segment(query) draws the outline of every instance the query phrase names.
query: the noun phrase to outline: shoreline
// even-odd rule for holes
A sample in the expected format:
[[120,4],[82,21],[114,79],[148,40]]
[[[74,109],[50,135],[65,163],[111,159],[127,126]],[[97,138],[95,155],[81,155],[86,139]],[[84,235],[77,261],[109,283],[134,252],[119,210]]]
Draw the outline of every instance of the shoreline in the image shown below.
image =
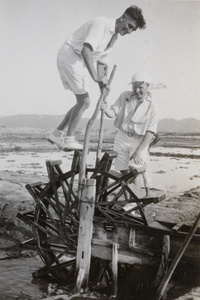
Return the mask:
[[[33,257],[38,254],[35,251],[20,249],[18,244],[32,238],[32,228],[16,217],[18,212],[22,213],[35,209],[35,202],[32,197],[26,189],[26,184],[38,182],[49,182],[46,171],[45,160],[61,159],[63,163],[64,171],[68,171],[73,156],[73,152],[64,152],[59,150],[56,146],[49,143],[46,138],[49,132],[46,130],[34,130],[32,133],[30,128],[24,133],[23,129],[15,128],[17,129],[9,129],[10,133],[0,132],[1,167],[6,160],[8,162],[0,173],[0,236],[0,260],[13,259],[9,262],[12,266],[14,260],[20,257]],[[148,212],[155,214],[155,219],[159,221],[176,223],[180,226],[183,224],[190,225],[193,223],[199,210],[200,192],[200,182],[199,161],[200,155],[195,154],[196,149],[200,148],[195,138],[183,139],[168,138],[164,137],[157,144],[153,146],[150,155],[152,175],[155,187],[161,190],[165,187],[166,198],[159,203],[147,205]],[[93,152],[89,164],[94,163],[95,150],[96,144],[91,142],[89,151]],[[107,134],[105,146],[103,150],[112,150],[112,144],[109,139]],[[14,164],[16,171],[11,171]],[[180,150],[175,152],[175,148],[179,148]],[[83,136],[78,136],[80,141]],[[185,149],[181,154],[181,148]],[[199,289],[196,295],[200,294]],[[63,299],[61,295],[59,297]]]
[[[18,172],[10,171],[0,171],[0,183],[1,187],[0,194],[0,213],[1,217],[0,226],[0,250],[10,249],[17,246],[17,244],[27,239],[29,239],[32,234],[31,228],[19,219],[17,217],[18,212],[22,213],[26,211],[34,210],[35,203],[32,197],[26,189],[26,184],[29,184],[37,182],[48,182],[48,175],[40,175],[17,171]],[[184,223],[188,225],[192,224],[199,210],[200,186],[196,186],[195,188],[191,188],[180,195],[173,196],[168,195],[164,200],[156,204],[148,204],[148,211],[153,213],[156,215],[155,220],[165,222]]]
[[[49,179],[48,177],[43,175],[31,174],[21,172],[1,171],[0,174],[0,184],[2,188],[0,192],[0,212],[1,216],[0,229],[0,260],[4,262],[8,261],[9,267],[10,270],[20,263],[20,259],[26,260],[24,267],[25,271],[21,269],[22,274],[20,279],[24,285],[23,272],[31,272],[28,266],[29,261],[37,263],[36,269],[40,267],[42,264],[36,251],[23,249],[19,249],[19,243],[29,239],[32,237],[31,227],[27,225],[15,216],[19,212],[21,213],[33,210],[35,205],[33,199],[26,189],[25,187],[28,182],[29,184],[40,181],[45,182]],[[181,196],[165,199],[157,204],[151,204],[147,206],[149,210],[156,214],[156,219],[164,222],[167,221],[174,222],[181,226],[181,224],[192,225],[198,213],[199,208],[200,190],[200,186],[184,192]],[[187,284],[190,289],[187,288],[183,289],[183,284],[180,278],[185,277],[180,275],[182,275],[182,267],[180,266],[175,273],[176,277],[171,282],[166,291],[167,295],[169,295],[169,299],[186,300],[195,294],[199,300],[200,288],[196,285],[191,283]],[[59,286],[54,285],[54,291],[59,291],[56,296],[53,296],[47,292],[42,296],[40,290],[39,294],[41,299],[52,300],[61,299],[76,299],[76,295],[71,293],[69,298],[69,292],[59,289]],[[36,294],[38,293],[37,286],[32,286],[30,291],[27,289],[27,293],[24,299],[38,299],[38,297],[28,297],[29,293],[33,293],[34,289],[36,289]],[[5,299],[13,300],[18,298],[7,293],[1,292],[2,295],[5,295]],[[92,299],[104,299],[103,296],[97,294],[96,298],[92,292]],[[30,282],[27,281],[27,285],[31,287],[31,273],[29,273]],[[21,295],[20,289],[15,291],[15,294]],[[191,266],[190,271],[193,275],[194,270]],[[77,296],[82,300],[82,295]],[[47,287],[50,285],[46,282]],[[172,296],[176,294],[176,298]]]

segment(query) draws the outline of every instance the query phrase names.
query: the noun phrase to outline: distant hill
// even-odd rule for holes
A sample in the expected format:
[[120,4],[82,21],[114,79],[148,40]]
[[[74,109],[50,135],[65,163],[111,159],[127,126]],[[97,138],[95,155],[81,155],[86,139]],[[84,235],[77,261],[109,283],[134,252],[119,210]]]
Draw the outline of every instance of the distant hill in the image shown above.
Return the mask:
[[[41,128],[42,129],[55,129],[62,120],[64,116],[62,115],[25,115],[21,114],[21,115],[8,116],[4,117],[0,117],[0,126],[19,127]],[[158,126],[158,131],[165,133],[200,133],[200,120],[194,119],[195,118],[190,118],[179,120],[170,118],[168,119],[160,119]],[[105,118],[104,129],[108,129],[115,132],[116,129],[113,124],[113,120]],[[86,127],[88,120],[87,118],[82,118],[79,124],[77,129],[82,129]],[[96,119],[93,125],[93,130],[99,130],[99,119]]]

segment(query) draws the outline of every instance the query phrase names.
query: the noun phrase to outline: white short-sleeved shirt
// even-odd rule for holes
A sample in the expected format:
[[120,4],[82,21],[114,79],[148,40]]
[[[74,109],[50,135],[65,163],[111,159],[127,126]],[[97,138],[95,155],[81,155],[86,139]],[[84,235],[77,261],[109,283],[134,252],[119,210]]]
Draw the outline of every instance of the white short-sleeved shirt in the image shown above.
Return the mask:
[[146,131],[151,131],[155,133],[157,132],[158,116],[158,106],[156,102],[152,101],[152,99],[149,95],[144,101],[138,101],[136,97],[133,92],[129,91],[124,91],[120,96],[112,107],[116,114],[115,122],[114,123],[116,127],[130,133],[135,133],[138,135],[145,135]]
[[[100,61],[104,63],[108,63],[108,55],[117,38],[117,34],[115,32],[115,26],[116,20],[103,17],[97,17],[82,25],[79,29],[75,31],[73,35],[65,42],[70,45],[76,53],[80,54],[83,48],[83,43],[88,43],[92,46],[93,52],[92,50],[92,55],[93,61]],[[111,44],[107,49],[107,47],[112,38],[114,34],[115,34]]]
[[107,65],[109,53],[117,39],[118,34],[115,33],[115,20],[102,17],[98,17],[82,25],[71,37],[66,40],[60,49],[58,55],[57,60],[57,64],[60,75],[64,88],[72,90],[76,94],[83,94],[88,92],[88,80],[87,82],[88,73],[84,62],[81,53],[84,43],[88,43],[93,47],[92,56],[93,62],[98,61]]

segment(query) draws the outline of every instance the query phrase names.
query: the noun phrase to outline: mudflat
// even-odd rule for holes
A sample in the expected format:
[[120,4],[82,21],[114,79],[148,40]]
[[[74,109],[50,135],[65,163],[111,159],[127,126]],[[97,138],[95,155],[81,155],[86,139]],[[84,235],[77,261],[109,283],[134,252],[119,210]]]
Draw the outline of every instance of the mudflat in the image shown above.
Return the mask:
[[[48,180],[47,175],[38,171],[33,165],[32,172],[19,169],[14,171],[5,169],[1,169],[0,174],[0,212],[1,216],[0,223],[0,250],[7,255],[21,255],[21,251],[19,248],[19,243],[32,237],[31,228],[17,218],[17,213],[33,210],[35,205],[32,198],[26,189],[26,184],[40,181],[45,182]],[[29,152],[35,153],[39,159],[41,153],[46,152],[54,153],[59,151],[55,145],[48,143],[47,137],[51,130],[47,130],[31,128],[18,128],[0,127],[0,148],[1,152],[0,159],[4,159],[9,152],[11,156],[17,153],[19,158]],[[200,180],[199,183],[192,188],[183,192],[177,196],[167,193],[166,198],[158,204],[149,204],[147,209],[155,214],[155,220],[180,224],[192,225],[200,210]],[[187,136],[169,135],[163,134],[160,141],[156,144],[152,153],[152,160],[158,161],[159,157],[167,157],[170,152],[161,153],[159,148],[172,148],[199,149],[199,136]],[[190,160],[187,162],[190,166],[194,161],[198,159],[198,155],[190,154],[175,155],[175,159],[179,161],[179,177],[185,166],[181,159],[185,157]],[[161,164],[162,160],[159,160],[161,171],[157,172],[156,176],[156,181],[162,181],[164,186],[163,175],[165,171],[167,177],[167,165]],[[106,133],[104,147],[106,149],[112,149],[114,135]],[[195,178],[196,182],[198,182],[200,175],[196,173],[191,176],[188,170],[188,181]],[[96,141],[91,133],[91,146],[95,150]],[[199,288],[195,289],[195,297],[199,297]],[[79,134],[78,139],[83,141],[83,135]],[[187,299],[186,295],[182,295],[180,299]],[[68,299],[63,296],[61,299]],[[69,154],[71,159],[73,154]],[[176,169],[174,173],[176,177]]]

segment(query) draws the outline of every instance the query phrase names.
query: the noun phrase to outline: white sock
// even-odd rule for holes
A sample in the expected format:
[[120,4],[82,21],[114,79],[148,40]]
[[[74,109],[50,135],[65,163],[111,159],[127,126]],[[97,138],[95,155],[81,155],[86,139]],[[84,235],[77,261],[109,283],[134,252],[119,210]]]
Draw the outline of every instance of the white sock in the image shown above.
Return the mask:
[[65,139],[68,140],[75,140],[75,136],[65,136]]

